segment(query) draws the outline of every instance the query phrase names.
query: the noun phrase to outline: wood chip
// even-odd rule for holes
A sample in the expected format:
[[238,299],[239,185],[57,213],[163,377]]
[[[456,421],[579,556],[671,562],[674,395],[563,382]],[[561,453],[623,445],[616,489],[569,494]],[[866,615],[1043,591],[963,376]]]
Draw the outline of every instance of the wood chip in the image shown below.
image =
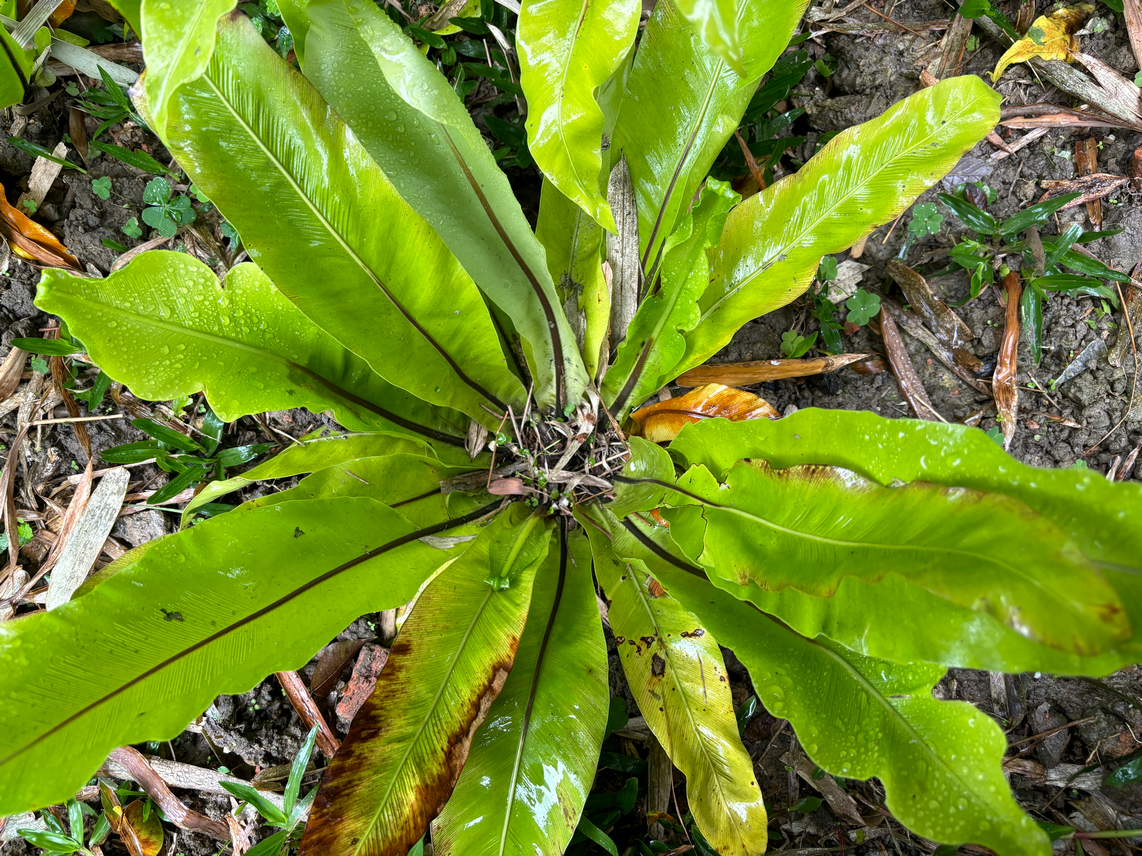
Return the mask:
[[321,651],[311,679],[311,694],[317,701],[323,702],[336,685],[343,670],[356,655],[368,640],[343,640],[333,642]]
[[[34,207],[38,208],[43,202],[55,181],[63,169],[62,165],[41,156],[35,159],[28,181],[29,192],[20,196],[19,205],[30,198],[34,203]],[[65,158],[68,150],[65,143],[60,142],[52,152],[52,156],[61,160]]]
[[1040,185],[1047,190],[1037,202],[1042,202],[1065,194],[1078,193],[1079,197],[1063,206],[1060,210],[1066,210],[1084,204],[1089,204],[1108,195],[1124,185],[1130,180],[1128,177],[1097,173],[1074,179],[1066,180],[1043,180]]
[[831,372],[858,362],[874,358],[873,354],[858,353],[799,359],[783,359],[700,366],[685,373],[675,380],[675,384],[682,387],[696,387],[712,383],[717,383],[729,386],[743,386],[781,379],[811,376]]
[[70,539],[85,509],[90,498],[93,479],[92,463],[90,459],[77,484],[71,500],[63,516],[62,523],[55,541],[48,555],[41,566],[41,572],[46,573],[53,568],[58,560],[64,546]]
[[[1091,136],[1082,140],[1077,141],[1075,145],[1075,167],[1078,177],[1089,177],[1097,173],[1097,163],[1098,141]],[[1101,229],[1102,219],[1102,208],[1100,198],[1093,198],[1086,202],[1089,220],[1096,230]]]
[[117,517],[125,497],[130,473],[124,468],[116,468],[101,479],[72,535],[63,548],[53,573],[45,605],[51,610],[69,601],[74,592],[86,579],[99,555]]
[[[215,795],[229,795],[228,791],[221,787],[222,782],[250,784],[244,780],[212,770],[153,756],[143,756],[147,763],[162,779],[169,787]],[[132,773],[113,754],[101,767],[99,775],[120,780],[132,779]],[[280,808],[284,805],[281,795],[270,792],[263,792],[263,796]]]
[[964,18],[957,12],[941,43],[941,54],[939,62],[934,73],[935,78],[941,80],[961,74],[966,46],[972,29],[972,20]]
[[879,318],[889,364],[906,400],[917,418],[943,422],[947,421],[936,410],[928,397],[908,355],[896,324],[891,313],[884,310],[883,304]]
[[1013,271],[1004,278],[1004,286],[1007,292],[1006,325],[994,375],[992,389],[999,415],[1000,425],[1004,440],[1004,450],[1008,449],[1013,438],[1017,425],[1019,398],[1017,379],[1018,344],[1020,332],[1019,305],[1022,289],[1019,274]]

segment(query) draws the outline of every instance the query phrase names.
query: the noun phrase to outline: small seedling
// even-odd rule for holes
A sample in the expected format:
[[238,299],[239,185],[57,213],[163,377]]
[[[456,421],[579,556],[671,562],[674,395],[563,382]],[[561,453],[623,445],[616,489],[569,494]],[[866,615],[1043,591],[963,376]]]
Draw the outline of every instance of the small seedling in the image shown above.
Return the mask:
[[175,196],[172,200],[172,186],[166,178],[157,177],[148,182],[144,190],[144,201],[149,207],[142,212],[142,220],[164,237],[173,237],[177,232],[179,226],[184,226],[194,222],[196,215],[190,199],[184,196]]
[[[17,528],[17,538],[19,546],[23,546],[31,541],[34,535],[31,525],[22,521],[18,521]],[[7,551],[9,547],[7,533],[0,533],[0,553]]]
[[880,296],[868,292],[862,288],[858,288],[854,294],[846,301],[846,305],[849,310],[845,320],[858,326],[865,326],[880,310]]
[[812,348],[816,341],[818,333],[814,332],[808,337],[803,337],[793,330],[782,333],[781,351],[789,358],[798,358],[804,355]]
[[822,283],[835,281],[838,273],[838,265],[835,257],[831,256],[824,256],[821,261],[818,269],[817,278]]
[[[61,822],[49,811],[42,812],[42,818],[47,830],[16,829],[19,836],[47,854],[85,854],[85,856],[94,856],[93,851],[85,845],[84,824],[84,814],[95,814],[90,808],[74,799],[69,799],[66,804],[70,829],[66,831]],[[110,831],[110,826],[105,813],[101,813],[98,817],[89,842],[93,846],[97,846],[105,840]]]
[[99,198],[103,200],[109,199],[112,191],[112,182],[110,177],[105,176],[92,180],[92,192]]
[[121,227],[121,231],[129,237],[135,239],[140,238],[143,234],[137,218],[132,217]]
[[933,235],[938,232],[943,220],[943,216],[934,203],[924,203],[914,206],[912,218],[908,226],[908,231],[918,237]]
[[275,447],[273,443],[254,444],[218,450],[224,423],[208,409],[203,420],[201,443],[183,433],[147,418],[134,419],[131,424],[153,439],[120,445],[106,450],[101,454],[105,462],[116,465],[135,464],[154,458],[157,466],[174,477],[148,500],[148,504],[158,504],[169,500],[200,482],[223,478],[225,469],[247,463]]
[[309,733],[291,768],[283,796],[283,805],[280,809],[262,793],[251,785],[243,782],[220,782],[221,786],[235,796],[252,806],[269,825],[277,827],[282,830],[269,836],[247,851],[247,856],[270,856],[283,852],[293,839],[300,837],[303,817],[316,795],[317,788],[313,788],[304,798],[299,799],[301,784],[315,745],[317,730],[315,726]]

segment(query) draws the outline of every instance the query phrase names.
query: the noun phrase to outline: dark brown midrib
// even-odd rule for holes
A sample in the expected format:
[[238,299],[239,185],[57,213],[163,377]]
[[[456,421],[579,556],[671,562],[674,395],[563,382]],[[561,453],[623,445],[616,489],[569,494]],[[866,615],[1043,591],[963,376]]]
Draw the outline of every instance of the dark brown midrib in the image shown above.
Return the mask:
[[420,529],[382,545],[338,566],[297,588],[272,603],[182,650],[118,687],[52,727],[15,751],[0,759],[0,767],[7,764],[78,719],[84,716],[155,674],[171,666],[180,660],[241,628],[278,609],[343,572],[372,559],[426,536],[433,535],[475,521],[489,513],[499,506],[498,502],[483,507],[464,516]]

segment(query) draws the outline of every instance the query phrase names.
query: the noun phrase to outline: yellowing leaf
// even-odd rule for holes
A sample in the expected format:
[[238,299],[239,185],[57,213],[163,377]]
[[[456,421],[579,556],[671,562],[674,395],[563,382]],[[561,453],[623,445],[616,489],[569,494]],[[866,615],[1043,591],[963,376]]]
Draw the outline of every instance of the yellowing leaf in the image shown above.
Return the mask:
[[669,399],[640,409],[630,415],[636,426],[633,433],[654,442],[667,442],[674,439],[685,425],[707,419],[720,417],[736,421],[763,418],[777,419],[780,415],[769,403],[752,393],[715,383],[702,386],[683,396]]
[[1026,61],[1034,57],[1050,60],[1072,61],[1072,52],[1078,49],[1078,40],[1075,34],[1085,20],[1094,10],[1093,4],[1084,3],[1060,9],[1048,16],[1041,16],[1035,20],[1024,37],[1012,45],[1001,58],[992,74],[993,81],[997,81],[1010,65]]

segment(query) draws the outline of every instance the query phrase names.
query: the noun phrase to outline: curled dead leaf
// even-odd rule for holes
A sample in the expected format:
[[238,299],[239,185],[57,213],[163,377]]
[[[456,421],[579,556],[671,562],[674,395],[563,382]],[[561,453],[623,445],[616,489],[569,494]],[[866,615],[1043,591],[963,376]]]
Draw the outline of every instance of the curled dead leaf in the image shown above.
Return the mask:
[[669,399],[640,409],[630,415],[635,425],[633,433],[654,442],[667,442],[674,439],[685,425],[707,419],[720,417],[736,421],[762,418],[779,419],[779,413],[766,401],[751,393],[719,384],[706,384],[683,396]]
[[9,204],[5,194],[0,194],[0,231],[10,244],[13,252],[22,258],[32,261],[47,267],[69,268],[78,271],[82,270],[78,261],[62,244],[55,235],[39,224],[31,220],[18,210]]
[[1070,62],[1073,54],[1079,47],[1076,33],[1086,19],[1094,10],[1093,4],[1084,3],[1060,9],[1049,15],[1036,18],[1024,37],[1013,44],[1002,56],[992,74],[993,81],[997,81],[1011,64],[1024,62],[1035,57],[1048,60],[1064,60]]
[[1019,273],[1009,271],[1004,280],[1004,286],[1007,293],[1006,326],[993,379],[993,394],[999,414],[1004,450],[1008,449],[1015,431],[1018,412],[1017,357],[1020,331],[1019,306],[1022,289]]

